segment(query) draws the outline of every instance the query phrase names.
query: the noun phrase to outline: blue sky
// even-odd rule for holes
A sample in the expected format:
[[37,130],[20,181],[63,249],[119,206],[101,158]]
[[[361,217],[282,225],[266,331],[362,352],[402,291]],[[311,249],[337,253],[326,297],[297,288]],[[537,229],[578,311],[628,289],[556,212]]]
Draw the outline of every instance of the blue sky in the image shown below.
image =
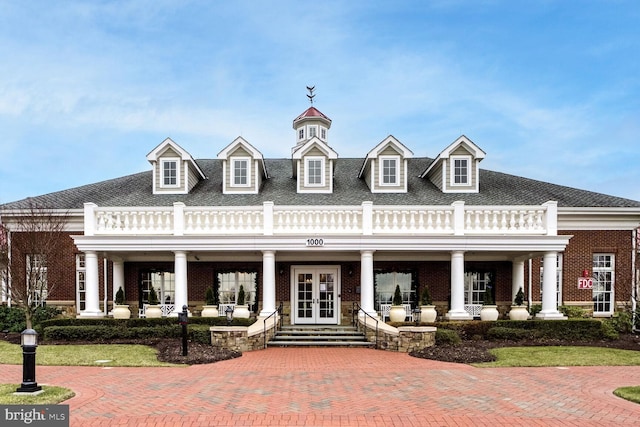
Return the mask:
[[640,2],[635,0],[447,1],[165,1],[4,1],[0,2],[0,199],[3,203],[151,169],[145,155],[168,136],[197,158],[212,158],[240,134],[269,158],[288,158],[295,141],[291,121],[309,106],[305,86],[316,85],[315,106],[333,120],[329,142],[341,157],[361,157],[391,133],[418,156],[434,157],[463,133],[487,153],[480,167],[640,201],[640,30]]

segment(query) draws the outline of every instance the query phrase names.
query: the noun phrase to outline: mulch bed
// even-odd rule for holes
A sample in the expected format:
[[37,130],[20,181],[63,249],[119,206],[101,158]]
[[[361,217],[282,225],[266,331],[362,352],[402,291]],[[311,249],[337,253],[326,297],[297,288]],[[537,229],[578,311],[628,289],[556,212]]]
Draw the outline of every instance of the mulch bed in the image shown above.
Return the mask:
[[[640,351],[640,335],[628,334],[621,334],[618,340],[576,341],[546,340],[524,341],[496,341],[474,340],[464,341],[458,345],[438,345],[410,353],[411,356],[445,362],[462,363],[478,363],[494,361],[495,357],[487,350],[499,347],[530,346],[561,346],[581,346],[604,347]],[[242,356],[240,352],[234,351],[196,342],[188,342],[187,356],[182,356],[182,344],[180,339],[158,339],[156,340],[126,340],[110,341],[110,343],[151,345],[158,350],[158,360],[169,363],[194,365],[192,364],[207,364]],[[20,334],[2,333],[0,338],[7,341],[18,344],[20,343]],[[47,342],[46,345],[67,344],[97,344],[94,342]]]

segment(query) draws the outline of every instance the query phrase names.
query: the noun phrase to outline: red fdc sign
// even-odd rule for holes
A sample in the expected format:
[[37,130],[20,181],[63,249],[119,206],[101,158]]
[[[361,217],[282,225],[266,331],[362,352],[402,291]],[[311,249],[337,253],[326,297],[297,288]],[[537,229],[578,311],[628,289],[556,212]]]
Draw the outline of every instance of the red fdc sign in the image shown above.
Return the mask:
[[593,289],[593,278],[591,277],[582,277],[578,278],[578,289]]

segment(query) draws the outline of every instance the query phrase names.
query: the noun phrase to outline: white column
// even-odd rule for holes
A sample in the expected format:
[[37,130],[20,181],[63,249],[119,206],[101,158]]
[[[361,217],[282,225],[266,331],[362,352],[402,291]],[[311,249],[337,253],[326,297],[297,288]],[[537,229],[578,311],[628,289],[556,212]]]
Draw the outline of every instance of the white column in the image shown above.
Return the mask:
[[99,277],[98,258],[95,251],[87,251],[85,254],[86,277],[85,275],[85,310],[80,312],[80,317],[103,317],[103,313],[100,309],[99,304]]
[[123,291],[125,290],[124,277],[124,264],[122,260],[113,260],[113,275],[112,280],[113,284],[112,291],[113,300],[115,300],[115,296],[119,288],[122,287]]
[[451,306],[450,310],[445,317],[450,320],[472,320],[472,316],[464,310],[464,251],[453,251],[451,254]]
[[524,280],[524,260],[514,260],[512,263],[512,293],[511,302],[513,303],[516,295],[521,287],[524,293],[525,290],[524,285],[525,285]]
[[177,317],[179,312],[182,312],[183,305],[188,305],[187,278],[187,257],[185,251],[175,251],[174,267],[175,277],[175,309],[168,315],[172,317]]
[[264,317],[271,315],[276,309],[276,304],[275,263],[275,251],[263,251],[263,287],[262,291],[263,295],[262,308],[259,315]]
[[542,306],[542,310],[535,317],[547,320],[560,320],[567,319],[557,309],[557,298],[556,294],[557,290],[557,269],[556,265],[557,261],[557,252],[548,252],[544,254],[542,286],[543,291]]
[[373,263],[373,251],[371,250],[361,251],[361,297],[360,306],[366,313],[374,317],[377,317],[377,313],[374,309],[374,286]]

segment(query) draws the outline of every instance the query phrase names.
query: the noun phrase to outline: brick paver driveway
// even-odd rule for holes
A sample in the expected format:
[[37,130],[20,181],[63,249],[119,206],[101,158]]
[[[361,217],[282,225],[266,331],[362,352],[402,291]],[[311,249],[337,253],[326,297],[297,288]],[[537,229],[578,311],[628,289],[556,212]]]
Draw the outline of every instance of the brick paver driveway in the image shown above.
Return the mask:
[[[640,385],[640,367],[502,368],[479,368],[414,358],[404,354],[366,349],[342,348],[283,348],[244,353],[241,358],[208,365],[160,368],[37,367],[37,383],[65,386],[75,390],[76,396],[69,401],[72,426],[184,426],[263,425],[446,426],[560,426],[640,426],[640,406],[615,397],[611,392],[619,386]],[[21,378],[21,366],[0,366],[4,378]]]

